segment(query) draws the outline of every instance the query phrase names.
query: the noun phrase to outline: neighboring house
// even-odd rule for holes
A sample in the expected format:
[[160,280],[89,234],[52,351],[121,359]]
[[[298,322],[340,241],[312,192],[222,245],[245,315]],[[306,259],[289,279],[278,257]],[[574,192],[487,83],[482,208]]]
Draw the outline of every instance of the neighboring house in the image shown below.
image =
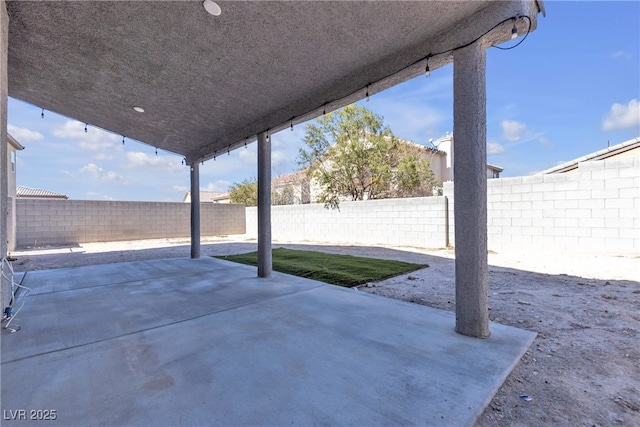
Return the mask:
[[[274,177],[272,181],[272,194],[280,199],[290,199],[292,204],[308,203],[316,201],[322,192],[321,186],[314,180],[309,181],[307,177],[306,170]],[[449,181],[453,181],[453,157],[454,153],[453,142],[453,135],[448,134],[436,142],[433,147],[429,147],[406,140],[398,139],[400,143],[413,145],[421,149],[423,154],[430,162],[430,167],[438,182],[437,186],[441,188],[443,183]],[[487,164],[487,178],[498,178],[503,168],[495,165]],[[434,189],[435,195],[438,189]]]
[[[200,202],[203,203],[207,202],[216,203],[230,203],[230,194],[227,192],[200,191]],[[183,203],[191,203],[191,193],[192,192],[188,191],[183,198]]]
[[11,135],[7,134],[8,139],[7,150],[7,165],[8,187],[8,207],[9,209],[7,221],[7,242],[8,244],[7,249],[11,251],[15,250],[16,234],[16,193],[17,153],[25,148]]
[[[453,181],[453,160],[455,152],[454,149],[454,142],[453,135],[448,134],[444,137],[439,139],[434,145],[440,151],[444,153],[444,155],[440,157],[441,161],[440,169],[433,165],[432,164],[432,169],[441,182]],[[487,178],[491,179],[500,177],[500,173],[505,169],[497,165],[487,164],[486,168],[487,174]]]
[[303,204],[310,203],[311,199],[310,184],[305,170],[278,176],[272,179],[271,185],[272,187],[272,204]]
[[604,149],[581,157],[555,166],[546,170],[539,172],[539,174],[570,173],[578,170],[580,163],[597,161],[614,158],[618,159],[636,157],[640,157],[640,137],[638,137],[620,144],[608,147]]
[[19,185],[16,188],[16,194],[18,199],[23,199],[52,200],[66,200],[70,197],[64,194],[55,192],[48,190],[27,187]]
[[493,165],[487,163],[487,178],[490,179],[499,178],[500,173],[504,170],[503,168],[499,166]]

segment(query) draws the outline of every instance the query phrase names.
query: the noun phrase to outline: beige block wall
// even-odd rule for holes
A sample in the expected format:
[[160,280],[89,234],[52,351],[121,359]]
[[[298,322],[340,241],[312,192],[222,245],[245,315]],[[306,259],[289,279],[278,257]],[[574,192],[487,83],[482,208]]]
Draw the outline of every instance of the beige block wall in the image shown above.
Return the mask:
[[[629,255],[640,255],[640,157],[630,158],[620,158],[580,163],[576,172],[488,180],[488,247],[494,251],[517,250],[542,250],[550,252],[593,253]],[[444,187],[444,195],[449,197],[450,235],[455,235],[453,213],[455,206],[453,198],[453,183],[447,183]]]
[[[640,256],[640,157],[621,158],[581,163],[577,173],[540,175],[488,180],[488,248],[500,252],[513,251],[543,250],[549,252],[560,252],[629,255]],[[453,183],[444,183],[444,197],[378,200],[340,203],[340,210],[325,209],[322,204],[274,206],[272,210],[272,234],[275,241],[312,241],[360,245],[384,245],[426,247],[444,247],[450,241],[453,245],[455,233]],[[247,208],[247,237],[257,237],[257,208]]]
[[[73,244],[78,243],[185,237],[190,236],[190,203],[96,201],[58,200],[32,200],[18,199],[16,203],[17,231],[17,247],[24,247],[57,244]],[[201,203],[201,236],[209,236],[245,233],[245,210],[244,205]]]
[[[323,204],[273,206],[271,217],[273,239],[279,241],[310,241],[346,244],[408,246],[438,248],[447,246],[446,207],[446,199],[441,197],[434,197],[374,200],[351,202],[340,202],[340,209],[326,209]],[[249,207],[246,214],[247,222],[247,237],[257,238],[257,208]]]

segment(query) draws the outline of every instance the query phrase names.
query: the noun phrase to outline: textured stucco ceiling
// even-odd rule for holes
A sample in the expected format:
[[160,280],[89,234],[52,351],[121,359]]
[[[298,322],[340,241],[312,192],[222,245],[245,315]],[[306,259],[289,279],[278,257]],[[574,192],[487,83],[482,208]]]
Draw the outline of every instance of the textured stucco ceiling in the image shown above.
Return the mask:
[[[533,1],[524,0],[505,2],[484,1],[350,2],[283,1],[267,2],[219,1],[223,13],[218,18],[207,14],[199,1],[8,1],[9,27],[9,96],[181,155],[192,161],[209,158],[253,140],[259,132],[278,130],[302,121],[363,98],[367,89],[372,94],[424,72],[426,55],[457,47],[482,35],[502,20],[519,14],[531,16],[534,28],[539,6]],[[486,39],[488,43],[508,41],[514,21],[498,26]],[[449,54],[429,59],[431,70],[452,60]],[[131,107],[142,106],[146,112],[137,114]],[[519,26],[522,33],[527,27],[520,21]]]

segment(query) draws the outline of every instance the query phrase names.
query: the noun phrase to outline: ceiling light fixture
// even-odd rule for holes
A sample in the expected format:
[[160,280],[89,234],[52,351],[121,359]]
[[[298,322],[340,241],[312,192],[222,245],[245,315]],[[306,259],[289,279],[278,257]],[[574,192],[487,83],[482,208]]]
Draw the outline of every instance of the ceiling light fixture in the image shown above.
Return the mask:
[[203,5],[203,6],[208,13],[214,16],[219,16],[221,13],[221,9],[219,5],[215,2],[212,0],[204,0]]
[[517,17],[514,21],[514,23],[511,34],[511,40],[514,40],[518,38],[518,29],[516,23],[517,25]]
[[134,106],[133,108],[136,112],[140,113],[144,113],[145,109],[139,106]]

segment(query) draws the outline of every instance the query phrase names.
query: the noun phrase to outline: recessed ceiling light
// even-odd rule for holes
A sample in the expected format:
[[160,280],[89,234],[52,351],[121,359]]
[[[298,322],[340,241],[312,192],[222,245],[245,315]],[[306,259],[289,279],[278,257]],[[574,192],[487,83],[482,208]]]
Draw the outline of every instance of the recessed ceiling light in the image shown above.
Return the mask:
[[203,5],[206,11],[210,14],[214,16],[219,16],[221,13],[221,9],[219,5],[215,2],[212,0],[204,0]]
[[143,113],[145,111],[144,108],[143,108],[139,106],[134,106],[133,108],[136,112]]

